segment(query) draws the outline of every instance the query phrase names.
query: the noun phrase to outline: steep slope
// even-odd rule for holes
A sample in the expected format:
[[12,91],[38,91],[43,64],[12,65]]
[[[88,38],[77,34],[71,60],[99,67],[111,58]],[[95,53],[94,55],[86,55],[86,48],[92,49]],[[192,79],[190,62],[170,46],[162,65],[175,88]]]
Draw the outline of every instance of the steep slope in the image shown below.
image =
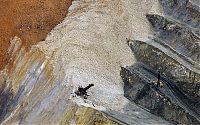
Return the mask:
[[[120,76],[120,66],[132,65],[136,61],[130,49],[126,43],[126,38],[136,37],[141,38],[145,37],[152,32],[145,16],[147,12],[156,12],[160,13],[160,9],[157,0],[148,1],[144,0],[139,0],[135,1],[129,0],[114,0],[110,1],[100,0],[96,1],[90,0],[81,0],[79,1],[73,1],[72,5],[69,9],[69,13],[63,22],[55,27],[48,35],[46,39],[38,44],[32,47],[28,53],[24,53],[24,48],[18,50],[12,49],[10,51],[13,56],[14,64],[9,71],[5,70],[4,73],[6,86],[3,92],[11,93],[5,106],[5,110],[1,115],[2,124],[57,124],[61,123],[68,124],[83,124],[79,122],[86,122],[98,124],[108,123],[113,124],[117,123],[120,124],[170,124],[164,120],[131,103],[129,100],[124,97],[123,83]],[[75,91],[80,86],[86,86],[91,83],[95,85],[89,91],[90,97],[85,101],[79,97],[73,97],[71,93]],[[16,37],[12,43],[16,43],[21,40]],[[16,48],[17,44],[13,44],[12,48]],[[93,113],[95,117],[88,117]],[[82,108],[82,106],[94,108]],[[81,115],[87,112],[87,115]]]
[[147,14],[146,16],[152,26],[154,32],[153,36],[149,36],[147,39],[133,40],[127,39],[127,42],[133,52],[138,64],[134,64],[121,70],[121,75],[124,82],[125,95],[129,100],[138,104],[155,114],[175,124],[200,124],[200,96],[199,92],[200,80],[200,65],[199,61],[200,53],[200,39],[199,34],[200,30],[199,28],[200,22],[199,13],[200,1],[192,0],[160,0],[165,15],[157,14]]

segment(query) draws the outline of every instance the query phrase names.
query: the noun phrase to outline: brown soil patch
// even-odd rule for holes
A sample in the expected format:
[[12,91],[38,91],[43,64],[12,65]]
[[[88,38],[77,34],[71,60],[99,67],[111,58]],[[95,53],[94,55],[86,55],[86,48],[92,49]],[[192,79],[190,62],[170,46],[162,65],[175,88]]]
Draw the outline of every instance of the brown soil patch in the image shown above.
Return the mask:
[[28,48],[29,50],[30,46],[35,44],[42,40],[44,40],[46,36],[51,30],[53,28],[63,20],[67,13],[67,10],[70,5],[72,0],[0,0],[0,33],[0,70],[4,68],[7,63],[8,65],[9,59],[7,52],[10,45],[10,41],[14,36],[18,36],[22,41],[23,46],[25,46],[27,50]]

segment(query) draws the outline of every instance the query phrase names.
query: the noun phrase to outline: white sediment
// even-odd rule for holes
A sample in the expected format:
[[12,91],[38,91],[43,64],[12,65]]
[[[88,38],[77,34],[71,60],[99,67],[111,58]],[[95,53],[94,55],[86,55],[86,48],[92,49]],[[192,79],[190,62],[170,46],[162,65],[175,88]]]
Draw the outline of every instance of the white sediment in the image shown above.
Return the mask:
[[[126,39],[146,39],[151,33],[150,26],[146,18],[146,13],[162,13],[157,0],[74,0],[72,5],[69,9],[69,13],[61,24],[57,25],[48,35],[46,39],[33,47],[30,55],[24,55],[27,56],[33,55],[33,57],[28,58],[24,58],[22,53],[15,70],[19,72],[19,75],[12,75],[12,84],[17,86],[24,87],[17,106],[13,111],[10,116],[6,118],[2,124],[58,124],[67,111],[70,106],[74,102],[81,105],[94,108],[98,110],[118,112],[112,116],[125,121],[129,124],[168,124],[167,122],[130,103],[124,96],[123,83],[120,74],[120,66],[125,67],[131,65],[136,61],[132,52],[127,44]],[[70,94],[77,90],[78,86],[86,86],[89,84],[95,84],[88,92],[89,96],[86,101],[79,97],[74,97]],[[44,53],[48,61],[43,59],[43,56],[37,58],[33,53],[39,49]],[[50,62],[53,67],[53,75],[51,75],[51,70],[47,64]],[[17,76],[23,79],[19,83]],[[74,120],[69,123],[74,125]],[[25,67],[22,65],[28,65],[29,67]],[[13,46],[15,45],[13,41]]]
[[88,98],[96,104],[109,109],[117,110],[122,108],[128,101],[124,98],[123,85],[120,75],[120,66],[127,66],[133,64],[135,61],[134,56],[126,42],[126,38],[137,39],[144,38],[151,34],[150,26],[145,16],[147,13],[152,12],[162,13],[157,0],[82,0],[78,1],[73,1],[72,5],[69,9],[69,13],[63,22],[54,28],[44,41],[35,46],[45,53],[48,59],[51,57],[51,62],[54,67],[54,73],[59,74],[58,68],[62,66],[65,72],[67,81],[66,86],[73,86],[73,88],[77,88],[79,86],[86,86],[89,84],[93,83],[94,87],[88,91],[92,95]]

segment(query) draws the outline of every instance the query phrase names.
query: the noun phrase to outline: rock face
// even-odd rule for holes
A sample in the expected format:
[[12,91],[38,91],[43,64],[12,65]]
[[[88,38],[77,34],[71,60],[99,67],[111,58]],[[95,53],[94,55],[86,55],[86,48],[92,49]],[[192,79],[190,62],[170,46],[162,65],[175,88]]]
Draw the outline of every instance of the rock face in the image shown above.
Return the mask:
[[[63,116],[63,120],[59,123],[62,125],[70,124],[87,125],[115,125],[124,124],[119,122],[121,121],[117,121],[116,119],[110,120],[107,116],[100,112],[94,109],[86,107],[80,107],[73,105],[75,106],[70,107],[69,106],[70,110],[66,112],[65,116]],[[112,120],[116,120],[116,122],[114,121]]]
[[45,39],[47,35],[55,26],[61,22],[66,15],[67,13],[67,9],[71,4],[71,0],[50,0],[46,1],[34,0],[1,0],[0,3],[1,4],[0,9],[0,42],[0,69],[2,70],[9,61],[10,63],[9,57],[10,59],[10,57],[7,52],[10,45],[10,40],[14,38],[14,36],[17,36],[21,38],[23,46],[25,46],[27,50],[30,49],[31,45],[34,45],[41,41]]
[[[80,1],[73,1],[72,5],[69,9],[69,13],[63,22],[57,26],[50,32],[45,40],[32,47],[28,53],[22,45],[23,41],[19,37],[15,37],[11,42],[9,53],[12,57],[13,65],[7,65],[1,74],[3,80],[2,85],[2,93],[0,97],[7,101],[0,103],[4,110],[0,115],[1,124],[82,124],[157,124],[171,124],[137,106],[124,97],[123,84],[120,75],[120,66],[131,65],[135,60],[130,48],[126,45],[126,37],[137,37],[139,33],[143,33],[141,37],[151,34],[150,27],[146,18],[145,14],[150,11],[159,11],[158,1],[154,0],[148,2],[144,1],[126,1],[120,0],[108,1],[102,0],[98,1],[88,0],[82,0]],[[72,94],[79,86],[87,86],[89,83],[95,86],[88,90],[89,97],[86,101],[79,97],[73,97]],[[137,13],[133,13],[132,10],[142,10]],[[138,9],[138,4],[143,5]],[[141,29],[142,25],[146,28]]]
[[[135,70],[131,70],[131,73],[126,73],[130,70],[127,71],[127,69],[122,69],[121,74],[124,79],[124,85],[125,97],[134,102],[137,104],[144,106],[150,112],[156,115],[160,116],[169,121],[170,121],[175,124],[199,124],[199,122],[195,119],[200,116],[198,112],[197,108],[193,107],[192,103],[193,103],[191,99],[190,99],[181,92],[177,86],[171,82],[167,83],[168,82],[167,80],[163,78],[162,88],[158,88],[155,84],[152,84],[152,79],[156,79],[153,73],[144,67],[140,64],[136,64],[130,68]],[[174,86],[173,90],[170,89]],[[139,74],[142,72],[144,74]]]
[[[12,58],[12,65],[7,65],[5,69],[1,72],[1,93],[0,97],[2,100],[0,104],[1,109],[0,120],[2,125],[13,124],[76,124],[80,125],[87,124],[127,124],[131,125],[138,124],[169,124],[174,123],[199,124],[198,103],[189,95],[193,94],[198,98],[198,90],[192,93],[193,86],[190,86],[191,91],[188,91],[188,86],[194,84],[198,86],[199,76],[198,46],[191,41],[199,42],[198,30],[193,23],[185,24],[180,24],[167,18],[163,15],[170,11],[169,4],[161,1],[161,5],[157,0],[112,0],[108,1],[102,0],[80,0],[78,1],[73,1],[68,14],[65,19],[48,34],[45,40],[31,47],[27,53],[23,44],[23,39],[18,36],[11,40],[11,45],[8,51]],[[74,98],[73,93],[81,86],[86,87],[89,84],[95,84],[92,88],[88,90],[89,98],[86,100],[78,96]],[[162,76],[163,88],[156,88],[151,81],[156,79],[156,69],[161,69]],[[191,40],[186,47],[187,40],[179,42],[183,35],[185,39]],[[170,42],[163,42],[167,37]],[[169,30],[175,32],[171,35]],[[168,113],[173,111],[172,116]],[[182,6],[182,2],[177,4]],[[177,9],[177,14],[181,13]],[[162,59],[163,62],[156,61]],[[138,64],[137,61],[144,62]],[[187,6],[193,6],[188,3]],[[149,35],[154,37],[148,38]],[[128,46],[126,42],[127,37]],[[193,105],[192,109],[190,103]],[[122,67],[129,66],[125,68]]]
[[[200,116],[199,103],[200,99],[199,95],[200,73],[200,64],[199,60],[200,54],[200,38],[199,34],[200,30],[199,28],[200,22],[199,13],[200,1],[195,1],[191,0],[185,1],[168,0],[164,1],[160,0],[165,16],[157,14],[147,14],[146,17],[149,21],[155,34],[144,40],[132,40],[128,39],[127,42],[133,52],[138,63],[126,68],[122,68],[121,73],[124,83],[124,87],[125,97],[134,102],[148,109],[152,113],[162,117],[168,121],[170,121],[175,124],[200,124]],[[161,71],[161,86],[155,86],[158,74],[157,71]]]

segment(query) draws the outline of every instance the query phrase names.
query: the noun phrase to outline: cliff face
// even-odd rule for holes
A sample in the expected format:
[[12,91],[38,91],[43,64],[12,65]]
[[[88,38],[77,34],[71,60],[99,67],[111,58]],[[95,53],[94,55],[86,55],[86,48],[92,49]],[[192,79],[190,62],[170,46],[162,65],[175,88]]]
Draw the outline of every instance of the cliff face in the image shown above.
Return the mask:
[[[151,33],[150,27],[144,15],[149,11],[159,12],[159,5],[156,0],[148,1],[123,1],[121,0],[107,1],[102,0],[98,1],[83,0],[81,1],[74,1],[65,20],[54,28],[47,36],[45,40],[36,45],[31,47],[30,51],[26,52],[23,46],[23,39],[19,35],[12,40],[9,50],[9,54],[11,55],[12,65],[7,65],[1,74],[3,80],[1,88],[1,98],[2,98],[0,119],[2,124],[82,124],[146,124],[169,124],[164,120],[151,114],[143,109],[131,104],[129,100],[124,97],[123,83],[120,77],[120,66],[131,65],[135,60],[130,48],[126,44],[126,37],[140,37],[144,37]],[[72,94],[79,86],[86,86],[89,84],[95,84],[89,91],[89,98],[85,101],[79,97],[73,97]],[[143,6],[138,7],[139,3]],[[141,29],[141,26],[146,27]],[[132,13],[134,9],[136,12]],[[144,34],[140,36],[137,34]]]
[[[188,92],[188,87],[192,82],[196,84],[199,80],[199,65],[198,47],[195,43],[199,41],[198,31],[195,24],[186,22],[180,24],[162,15],[169,14],[171,8],[180,6],[176,13],[181,15],[179,9],[183,9],[182,5],[192,7],[188,3],[172,0],[167,2],[154,0],[100,0],[96,1],[92,0],[80,0],[78,1],[73,1],[66,18],[50,32],[44,40],[31,47],[28,53],[23,45],[23,39],[18,35],[11,40],[11,45],[8,50],[12,63],[8,65],[1,73],[0,106],[1,113],[0,118],[2,124],[81,124],[131,124],[160,124],[181,123],[194,124],[199,123],[199,114],[196,107],[190,108],[189,102],[195,100],[189,96],[194,93]],[[73,94],[80,86],[86,87],[89,84],[95,84],[88,92],[90,96],[85,100],[78,96],[74,97]],[[156,71],[158,68],[162,74],[162,80],[165,86],[160,89],[152,84],[152,81],[156,79]],[[178,87],[178,82],[182,83],[185,82],[182,87]],[[174,111],[173,115],[168,115],[168,111]],[[194,97],[198,98],[198,92],[196,92]],[[186,20],[180,16],[180,21]],[[181,119],[178,115],[179,114],[185,118]],[[190,14],[186,9],[184,13]],[[199,20],[194,17],[192,20]],[[122,68],[129,65],[131,67]],[[137,62],[143,62],[142,64]]]
[[158,14],[147,14],[146,17],[152,26],[152,30],[154,31],[154,35],[147,38],[149,39],[141,40],[126,40],[132,50],[138,63],[121,70],[121,75],[125,84],[124,85],[125,96],[130,100],[146,108],[151,112],[175,124],[199,124],[200,120],[199,102],[200,100],[199,90],[200,76],[200,64],[199,60],[200,52],[200,43],[199,28],[200,22],[199,13],[200,2],[193,0],[185,0],[181,1],[171,0],[159,0],[163,8],[164,15]]

